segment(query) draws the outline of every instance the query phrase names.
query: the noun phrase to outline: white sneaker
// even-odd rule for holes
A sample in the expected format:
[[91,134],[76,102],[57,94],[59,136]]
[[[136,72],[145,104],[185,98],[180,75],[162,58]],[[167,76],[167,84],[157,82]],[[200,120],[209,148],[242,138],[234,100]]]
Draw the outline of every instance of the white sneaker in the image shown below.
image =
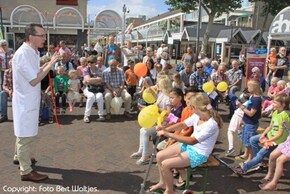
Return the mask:
[[234,148],[227,150],[227,151],[225,155],[225,156],[229,156],[235,152]]
[[103,117],[101,114],[97,120],[98,121],[105,121],[104,115]]
[[84,119],[83,119],[85,123],[89,123],[90,121],[89,116],[84,116]]

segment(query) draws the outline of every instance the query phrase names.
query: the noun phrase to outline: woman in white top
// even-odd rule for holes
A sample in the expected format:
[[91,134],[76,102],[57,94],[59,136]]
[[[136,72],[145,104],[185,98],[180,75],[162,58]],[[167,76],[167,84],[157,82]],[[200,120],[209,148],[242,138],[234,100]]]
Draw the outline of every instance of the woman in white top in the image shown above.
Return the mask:
[[[165,189],[164,193],[169,194],[173,194],[173,178],[172,169],[175,168],[177,169],[182,168],[189,166],[193,168],[207,161],[209,155],[211,154],[217,139],[219,132],[219,130],[222,126],[222,121],[220,117],[213,109],[210,103],[209,99],[204,93],[199,93],[190,99],[190,103],[196,114],[194,114],[183,122],[172,125],[168,127],[158,127],[158,136],[165,136],[176,140],[181,143],[173,145],[157,153],[156,159],[158,164],[160,179],[158,183],[150,187],[150,192],[159,189]],[[182,129],[190,126],[194,126],[194,131],[190,137],[176,135],[171,132]]]

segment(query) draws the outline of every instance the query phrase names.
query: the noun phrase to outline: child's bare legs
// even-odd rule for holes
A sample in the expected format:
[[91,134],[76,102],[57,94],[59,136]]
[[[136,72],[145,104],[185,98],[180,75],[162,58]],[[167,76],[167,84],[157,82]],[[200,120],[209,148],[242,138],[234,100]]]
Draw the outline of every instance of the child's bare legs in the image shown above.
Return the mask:
[[179,175],[178,183],[183,183],[186,179],[186,172],[187,172],[185,168],[181,168],[183,169],[178,169]]
[[270,154],[269,161],[269,165],[267,175],[263,178],[267,180],[268,180],[272,179],[274,174],[276,163],[277,158],[282,154],[280,151],[281,150],[276,149]]
[[[275,190],[277,186],[279,180],[283,172],[284,163],[288,161],[290,161],[290,158],[281,153],[280,150],[276,149],[271,153],[269,161],[269,167],[268,172],[265,178],[263,179],[271,179],[273,176],[273,179],[262,187],[262,190]],[[275,167],[276,165],[276,169]]]
[[75,106],[76,100],[74,98],[72,101],[72,108],[76,107]]
[[275,75],[277,71],[277,69],[273,70],[272,71],[272,77],[275,77]]
[[[150,187],[150,191],[153,191],[159,189],[165,189],[166,187],[163,176],[162,169],[163,168],[162,165],[164,160],[171,158],[175,156],[179,153],[180,153],[180,149],[179,144],[175,144],[157,153],[156,158],[158,164],[159,176],[160,178],[158,183]],[[172,175],[171,173],[172,181],[173,179]],[[172,182],[172,186],[173,188],[173,184]]]
[[253,157],[252,151],[251,147],[245,147],[244,150],[245,151],[244,156],[246,157],[242,157],[246,159],[245,162],[246,163],[250,161]]
[[[270,69],[266,77],[266,83],[267,81],[270,86],[270,77],[273,73],[272,69],[271,71]],[[272,75],[272,77],[273,77],[273,76]]]
[[68,102],[69,106],[69,111],[72,112],[72,111],[73,107],[72,109],[73,105],[73,100],[69,100]]
[[175,155],[175,157],[164,160],[161,164],[161,171],[163,175],[163,180],[165,184],[166,188],[164,194],[172,194],[174,193],[173,188],[173,178],[171,169],[174,168],[183,168],[190,165],[190,162],[185,152],[182,152],[182,153]]

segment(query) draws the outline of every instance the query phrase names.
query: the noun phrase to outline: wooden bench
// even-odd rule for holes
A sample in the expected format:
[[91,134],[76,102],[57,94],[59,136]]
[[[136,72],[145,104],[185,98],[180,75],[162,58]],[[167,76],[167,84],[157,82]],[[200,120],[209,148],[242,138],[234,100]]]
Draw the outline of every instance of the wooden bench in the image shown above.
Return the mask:
[[197,167],[193,168],[190,167],[190,165],[187,169],[187,175],[186,180],[185,189],[189,189],[189,184],[191,175],[194,170],[202,170],[204,172],[203,179],[203,193],[205,194],[206,190],[206,186],[208,178],[208,169],[212,167],[215,167],[220,165],[220,163],[214,156],[210,155],[208,158],[207,162],[204,163]]

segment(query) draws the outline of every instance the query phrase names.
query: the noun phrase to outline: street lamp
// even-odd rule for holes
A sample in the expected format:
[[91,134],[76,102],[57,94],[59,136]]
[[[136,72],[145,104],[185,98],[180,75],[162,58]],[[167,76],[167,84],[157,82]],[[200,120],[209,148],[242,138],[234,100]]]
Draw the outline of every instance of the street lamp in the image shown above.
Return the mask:
[[44,14],[45,14],[46,25],[47,39],[47,50],[50,44],[50,36],[48,22],[48,11],[45,10]]
[[230,51],[229,60],[231,63],[231,58],[232,48],[232,44],[233,32],[233,28],[235,25],[235,20],[231,20],[230,23],[231,28],[230,39],[229,44],[230,42]]
[[130,11],[127,7],[125,3],[123,6],[123,22],[122,37],[122,42],[121,42],[123,46],[125,40],[125,36],[126,22],[126,13],[129,13]]
[[197,29],[197,33],[196,48],[196,61],[198,61],[199,51],[199,46],[200,30],[201,14],[201,6],[203,2],[201,1],[203,0],[199,0],[198,3],[198,16]]

